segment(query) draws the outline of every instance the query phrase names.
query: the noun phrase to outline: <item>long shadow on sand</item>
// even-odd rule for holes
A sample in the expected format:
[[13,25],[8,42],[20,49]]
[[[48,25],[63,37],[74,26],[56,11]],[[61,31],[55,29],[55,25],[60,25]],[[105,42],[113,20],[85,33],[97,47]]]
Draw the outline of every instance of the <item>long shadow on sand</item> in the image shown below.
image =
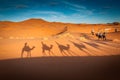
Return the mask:
[[114,47],[118,47],[115,45],[119,45],[118,44],[111,41],[96,41],[94,42],[100,44],[110,47],[108,46]]
[[73,56],[72,53],[74,53],[74,52],[70,50],[70,45],[68,44],[66,44],[66,46],[61,44],[57,42],[55,42],[58,46],[59,49],[63,56],[65,56],[63,55],[70,56],[67,54],[71,54],[69,55]]
[[46,53],[47,50],[48,52],[49,55],[53,55],[53,53],[51,49],[53,48],[53,45],[48,46],[48,45],[42,42],[41,41],[42,47],[42,52],[44,56],[48,55]]
[[21,57],[22,59],[24,55],[24,52],[27,52],[27,57],[31,57],[31,52],[35,47],[34,45],[31,49],[29,46],[27,42],[23,45],[25,46],[22,48]]
[[85,45],[81,43],[77,43],[72,41],[69,41],[73,44],[75,44],[73,45],[79,49],[79,50],[84,52],[85,53],[90,56],[92,54],[90,54],[85,50],[88,50],[86,46]]
[[95,56],[93,57],[87,56],[89,57],[50,57],[34,58],[14,59],[4,60],[0,60],[0,80],[120,80],[120,75],[119,77],[120,71],[120,56],[103,56],[99,57]]
[[[102,48],[101,50],[100,45],[97,44],[92,42],[82,42],[94,48],[98,51],[99,51],[103,50],[101,51],[106,50],[106,48]],[[90,51],[92,51],[98,53],[92,49],[87,49]],[[94,55],[96,55],[95,53]]]
[[92,43],[88,42],[84,42],[84,43],[89,45],[95,48],[99,49],[99,45],[95,43],[90,42]]

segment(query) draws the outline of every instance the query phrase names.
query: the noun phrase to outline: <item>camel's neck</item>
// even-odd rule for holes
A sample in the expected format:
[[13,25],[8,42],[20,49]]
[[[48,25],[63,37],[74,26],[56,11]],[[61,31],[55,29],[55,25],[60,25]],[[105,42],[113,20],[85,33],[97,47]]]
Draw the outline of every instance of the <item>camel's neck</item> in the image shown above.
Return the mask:
[[69,47],[71,46],[67,45],[67,49],[71,48]]
[[53,46],[51,44],[50,48],[51,50]]

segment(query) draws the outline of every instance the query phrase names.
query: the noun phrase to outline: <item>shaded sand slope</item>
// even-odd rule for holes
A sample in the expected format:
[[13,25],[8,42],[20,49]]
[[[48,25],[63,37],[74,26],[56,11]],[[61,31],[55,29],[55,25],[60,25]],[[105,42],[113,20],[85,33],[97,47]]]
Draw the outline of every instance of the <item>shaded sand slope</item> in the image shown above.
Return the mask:
[[52,80],[50,79],[55,80],[119,80],[120,78],[119,73],[120,75],[120,56],[102,56],[100,57],[50,57],[34,58],[20,59],[16,59],[0,60],[0,80]]

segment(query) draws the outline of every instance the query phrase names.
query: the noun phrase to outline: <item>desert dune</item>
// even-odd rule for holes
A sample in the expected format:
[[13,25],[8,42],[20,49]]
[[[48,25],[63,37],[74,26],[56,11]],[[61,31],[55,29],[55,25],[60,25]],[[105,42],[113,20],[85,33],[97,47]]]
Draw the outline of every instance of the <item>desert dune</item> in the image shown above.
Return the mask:
[[[0,53],[1,51],[0,59],[19,58],[20,58],[22,47],[23,49],[24,43],[26,43],[27,42],[30,47],[35,46],[35,49],[31,51],[31,53],[32,57],[36,57],[53,56],[105,56],[116,55],[120,55],[120,25],[108,24],[78,24],[68,23],[52,22],[48,22],[44,20],[40,19],[33,19],[35,18],[19,22],[1,21],[0,24],[0,38],[1,36],[0,42],[1,46],[0,47]],[[107,40],[98,40],[96,36],[95,35],[91,35],[91,30],[94,29],[95,33],[100,32],[106,32],[106,34]],[[42,46],[41,42],[43,42],[48,48],[49,49],[45,50],[45,53],[42,53]],[[50,49],[54,53],[49,53],[50,44],[54,46]],[[24,57],[26,57],[27,53],[24,53]],[[115,32],[115,29],[117,29],[117,32]],[[61,51],[62,49],[62,53]]]
[[[88,79],[105,80],[114,79],[114,80],[119,78],[116,72],[117,71],[119,66],[120,44],[120,25],[108,24],[76,24],[70,23],[52,22],[48,22],[44,20],[40,19],[30,19],[23,21],[19,22],[1,21],[0,24],[0,75],[2,75],[2,78],[6,78],[3,76],[7,76],[12,78],[10,79],[23,79],[27,80],[30,79],[34,80],[39,79],[58,79],[66,80],[70,79],[74,80],[79,79]],[[106,34],[106,40],[98,40],[97,36],[91,34],[91,30],[93,30],[94,28],[95,33],[100,32],[105,32]],[[28,47],[29,45],[29,50],[27,51],[31,51],[31,57],[27,56],[28,52],[24,52],[21,58],[21,53],[23,48],[26,42]],[[115,32],[115,29],[117,29],[117,32]],[[34,49],[31,48],[34,47]],[[114,75],[112,74],[115,73]]]

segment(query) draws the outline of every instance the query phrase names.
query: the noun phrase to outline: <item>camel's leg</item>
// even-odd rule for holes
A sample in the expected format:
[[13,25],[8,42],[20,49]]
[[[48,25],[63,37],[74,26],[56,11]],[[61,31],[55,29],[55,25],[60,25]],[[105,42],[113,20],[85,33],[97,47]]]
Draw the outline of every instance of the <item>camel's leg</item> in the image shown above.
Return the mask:
[[29,57],[31,57],[31,52],[29,52]]
[[29,57],[29,52],[27,52],[27,57]]
[[63,57],[64,55],[64,54],[62,50],[59,51],[62,53]]
[[[54,54],[53,53],[50,49],[49,51],[49,55]],[[51,53],[52,54],[50,54],[50,53]]]
[[68,53],[72,56],[73,56],[71,50],[67,50]]
[[99,41],[99,36],[98,39]]
[[99,36],[97,36],[98,38],[99,41]]
[[104,37],[102,35],[102,40],[104,40]]
[[[70,52],[76,54],[76,53],[71,50],[69,50]],[[77,56],[79,56],[78,54]],[[72,55],[72,54],[71,53],[71,55]]]
[[106,36],[105,39],[106,41]]
[[50,53],[55,54],[51,51],[50,49]]
[[46,53],[44,49],[42,50],[43,56],[46,56]]
[[44,53],[44,49],[42,49],[42,53]]
[[63,50],[61,53],[62,53],[62,56],[64,56]]
[[105,40],[105,38],[102,39]]
[[22,50],[21,54],[21,58],[23,58],[23,55],[24,51]]
[[51,55],[49,50],[49,57]]
[[106,36],[105,35],[104,40],[106,40]]
[[66,52],[65,51],[61,51],[67,56],[68,56]]

